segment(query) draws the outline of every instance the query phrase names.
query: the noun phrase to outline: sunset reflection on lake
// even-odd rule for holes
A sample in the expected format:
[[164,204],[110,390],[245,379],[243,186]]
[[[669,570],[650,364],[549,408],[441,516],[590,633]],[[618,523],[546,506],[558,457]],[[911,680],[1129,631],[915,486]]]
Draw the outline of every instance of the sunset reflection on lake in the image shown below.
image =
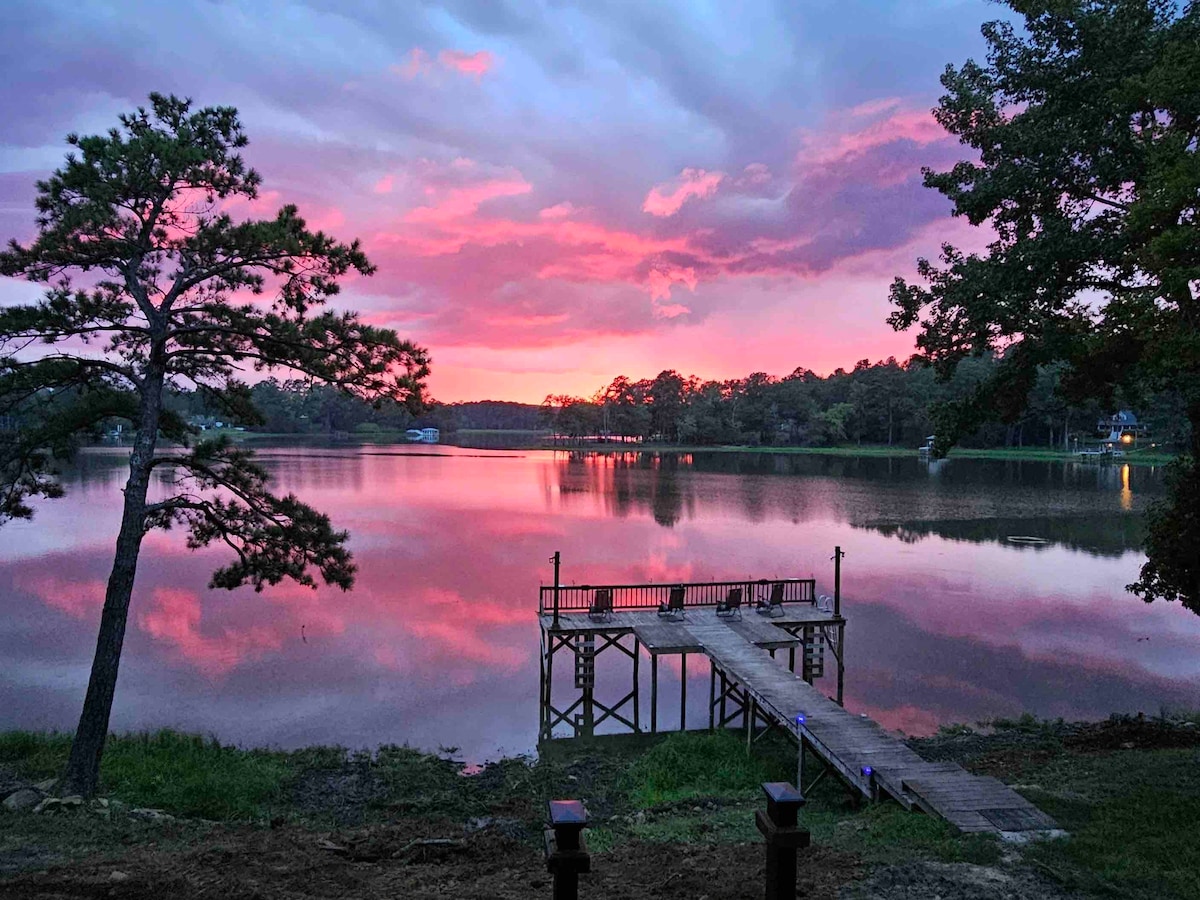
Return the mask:
[[[830,592],[832,548],[844,547],[843,608],[847,616],[847,706],[895,729],[924,734],[943,723],[1022,714],[1081,718],[1200,705],[1200,619],[1175,605],[1143,603],[1124,591],[1140,567],[1140,513],[1162,489],[1161,470],[1057,463],[853,459],[759,454],[617,455],[374,446],[269,448],[259,451],[283,491],[293,491],[349,530],[360,576],[353,592],[288,586],[230,593],[205,589],[220,552],[187,552],[181,532],[152,533],[143,549],[113,717],[115,730],[172,726],[242,743],[456,746],[470,759],[531,750],[536,740],[538,663],[537,586],[549,580],[548,555],[561,550],[566,582],[634,582],[814,575],[820,592]],[[42,505],[33,521],[10,523],[1,532],[0,722],[5,727],[72,728],[81,704],[117,525],[124,464],[120,449],[86,451],[66,477],[68,497]],[[690,666],[695,724],[705,720],[707,666]],[[1047,544],[1015,545],[1010,535],[1043,536]]]

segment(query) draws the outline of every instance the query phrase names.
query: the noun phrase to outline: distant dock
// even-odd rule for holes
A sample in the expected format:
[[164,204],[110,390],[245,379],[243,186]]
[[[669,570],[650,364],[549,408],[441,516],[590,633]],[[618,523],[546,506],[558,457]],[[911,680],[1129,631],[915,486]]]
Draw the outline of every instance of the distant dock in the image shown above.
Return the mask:
[[[658,732],[659,656],[681,657],[680,728],[686,730],[688,655],[704,654],[710,669],[708,729],[737,727],[745,732],[748,748],[769,731],[781,731],[798,744],[797,783],[803,793],[830,774],[855,795],[872,801],[891,797],[905,807],[939,816],[965,832],[1029,833],[1055,830],[1054,821],[997,779],[972,775],[955,763],[929,763],[870,719],[843,709],[845,618],[840,611],[840,549],[835,552],[834,597],[818,598],[814,579],[768,579],[722,582],[624,585],[550,585],[541,588],[539,602],[541,643],[540,738],[549,741],[558,726],[567,725],[576,737],[590,736],[608,720],[635,733]],[[607,650],[631,660],[630,691],[609,704],[595,697],[597,659]],[[568,652],[574,672],[574,686],[565,706],[555,698],[554,671],[557,654]],[[641,650],[650,655],[650,720],[647,728],[641,720]],[[827,653],[836,669],[836,694],[831,699],[811,683],[824,674]],[[820,762],[816,772],[804,772],[805,749]],[[777,654],[787,649],[786,665]]]

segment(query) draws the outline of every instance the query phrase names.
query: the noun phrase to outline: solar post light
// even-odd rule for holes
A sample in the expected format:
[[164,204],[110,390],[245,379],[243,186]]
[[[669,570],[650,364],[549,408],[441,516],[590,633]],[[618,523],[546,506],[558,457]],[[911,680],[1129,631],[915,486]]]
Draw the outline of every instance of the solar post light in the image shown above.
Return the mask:
[[762,783],[762,788],[767,798],[767,812],[756,811],[755,824],[766,840],[766,885],[765,897],[769,900],[794,900],[796,894],[797,850],[810,845],[810,832],[798,826],[798,814],[805,801],[802,795],[792,784],[784,782]]
[[578,900],[578,874],[590,872],[590,856],[581,833],[587,824],[587,814],[582,802],[578,800],[551,800],[549,804],[550,827],[544,832],[547,870],[553,875],[553,900]]

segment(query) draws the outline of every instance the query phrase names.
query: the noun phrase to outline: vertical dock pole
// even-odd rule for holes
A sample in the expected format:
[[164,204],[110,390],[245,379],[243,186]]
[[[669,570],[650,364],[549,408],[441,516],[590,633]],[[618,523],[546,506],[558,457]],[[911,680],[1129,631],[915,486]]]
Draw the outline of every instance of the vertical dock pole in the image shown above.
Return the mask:
[[657,705],[658,683],[658,656],[652,650],[651,655],[651,709],[650,711],[651,719],[650,733],[657,733]]
[[[843,621],[838,626],[838,651],[836,655],[837,669],[837,690],[836,701],[839,706],[843,706],[844,688],[845,653],[845,625]],[[844,554],[840,546],[835,546],[835,554],[833,558],[835,563],[834,572],[834,616],[840,619],[841,615],[840,607],[841,601],[841,561]]]
[[680,731],[686,731],[686,710],[687,688],[687,654],[685,651],[681,656],[681,680],[680,713],[681,718],[680,725]]
[[841,561],[844,554],[840,546],[835,546],[835,554],[833,558],[835,563],[834,570],[834,613],[835,617],[841,617],[840,608],[841,598],[840,594],[841,582]]
[[553,628],[557,630],[560,626],[559,617],[560,585],[560,574],[561,552],[556,550],[551,558],[554,568],[553,618]]

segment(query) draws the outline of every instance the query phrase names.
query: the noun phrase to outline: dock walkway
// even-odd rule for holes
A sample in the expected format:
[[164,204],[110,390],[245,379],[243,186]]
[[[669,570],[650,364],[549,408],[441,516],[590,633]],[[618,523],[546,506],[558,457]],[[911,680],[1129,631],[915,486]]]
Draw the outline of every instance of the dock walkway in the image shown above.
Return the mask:
[[876,799],[880,789],[909,809],[916,807],[947,820],[964,832],[1013,832],[1054,830],[1057,826],[1051,818],[997,779],[975,776],[953,763],[929,763],[869,718],[851,714],[742,637],[721,620],[679,624],[725,676],[739,685],[769,719],[794,731],[801,743],[841,776],[842,780],[867,798]]
[[841,624],[844,620],[805,604],[786,605],[784,614],[773,618],[747,611],[741,618],[716,617],[711,608],[691,608],[678,618],[663,617],[650,610],[615,611],[608,620],[596,621],[583,612],[562,613],[556,628],[548,614],[541,617],[543,629],[556,635],[607,636],[633,635],[656,663],[659,655],[704,653],[723,683],[737,689],[751,723],[761,719],[789,733],[856,794],[873,801],[886,794],[908,809],[918,809],[948,821],[963,832],[1047,832],[1058,828],[1052,819],[999,780],[973,775],[953,762],[929,762],[866,716],[851,713],[773,657],[774,650],[787,649],[793,652],[804,643],[795,635],[804,629]]

